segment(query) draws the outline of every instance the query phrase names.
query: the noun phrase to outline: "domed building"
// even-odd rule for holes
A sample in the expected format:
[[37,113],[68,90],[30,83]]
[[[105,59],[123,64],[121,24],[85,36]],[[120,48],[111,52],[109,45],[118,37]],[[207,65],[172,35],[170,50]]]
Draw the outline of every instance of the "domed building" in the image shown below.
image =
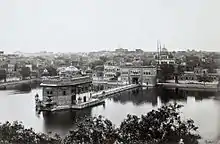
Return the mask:
[[70,66],[68,67],[61,67],[57,69],[58,73],[59,76],[64,77],[71,77],[76,75],[81,71],[79,69],[74,66]]
[[49,73],[47,69],[45,68],[42,73],[42,76],[49,76]]
[[80,70],[74,66],[68,66],[70,67],[66,67],[65,71],[72,72],[78,72]]

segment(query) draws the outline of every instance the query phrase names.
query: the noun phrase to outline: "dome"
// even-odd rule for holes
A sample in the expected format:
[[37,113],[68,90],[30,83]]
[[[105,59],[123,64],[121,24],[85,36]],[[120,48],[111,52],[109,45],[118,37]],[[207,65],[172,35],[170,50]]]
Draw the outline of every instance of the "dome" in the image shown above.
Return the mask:
[[56,70],[59,71],[63,71],[67,68],[65,67],[60,67]]
[[44,69],[43,73],[48,73],[48,70],[46,69]]
[[162,52],[168,52],[168,50],[166,48],[162,48]]
[[80,70],[78,69],[74,66],[70,66],[66,68],[65,71],[76,72]]

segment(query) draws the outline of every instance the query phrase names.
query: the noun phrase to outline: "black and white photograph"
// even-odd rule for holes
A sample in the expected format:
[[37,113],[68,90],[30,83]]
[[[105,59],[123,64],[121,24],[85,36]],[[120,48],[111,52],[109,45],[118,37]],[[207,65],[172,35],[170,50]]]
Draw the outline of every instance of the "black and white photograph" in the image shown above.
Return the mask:
[[220,144],[220,0],[0,0],[0,144]]

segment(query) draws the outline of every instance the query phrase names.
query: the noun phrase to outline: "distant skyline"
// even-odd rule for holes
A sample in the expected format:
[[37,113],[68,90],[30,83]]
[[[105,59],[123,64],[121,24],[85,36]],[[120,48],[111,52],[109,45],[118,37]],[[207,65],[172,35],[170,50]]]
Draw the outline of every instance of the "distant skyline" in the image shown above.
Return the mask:
[[53,52],[85,52],[103,50],[113,50],[119,47],[133,49],[140,48],[146,51],[156,51],[157,40],[160,40],[170,51],[175,50],[184,50],[191,49],[207,51],[220,51],[220,0],[129,0],[66,0],[62,1],[58,0],[0,0],[0,49],[8,53],[17,51],[28,52],[50,51]]

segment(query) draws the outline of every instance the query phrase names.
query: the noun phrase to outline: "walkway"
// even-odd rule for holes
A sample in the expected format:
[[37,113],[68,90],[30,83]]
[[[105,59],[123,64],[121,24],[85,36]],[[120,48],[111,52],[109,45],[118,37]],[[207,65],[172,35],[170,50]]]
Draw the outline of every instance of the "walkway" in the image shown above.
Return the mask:
[[109,95],[110,95],[121,92],[126,90],[131,89],[138,87],[139,87],[139,85],[133,84],[130,85],[120,86],[116,88],[106,89],[108,90],[103,90],[96,92],[93,91],[91,92],[84,93],[77,95],[82,98],[85,97],[83,96],[90,97],[90,94],[92,98],[103,98],[103,96],[106,97]]
[[119,87],[106,90],[103,90],[92,94],[92,97],[97,98],[104,98],[110,95],[124,91],[135,88],[139,87],[139,85],[134,84],[122,86]]

